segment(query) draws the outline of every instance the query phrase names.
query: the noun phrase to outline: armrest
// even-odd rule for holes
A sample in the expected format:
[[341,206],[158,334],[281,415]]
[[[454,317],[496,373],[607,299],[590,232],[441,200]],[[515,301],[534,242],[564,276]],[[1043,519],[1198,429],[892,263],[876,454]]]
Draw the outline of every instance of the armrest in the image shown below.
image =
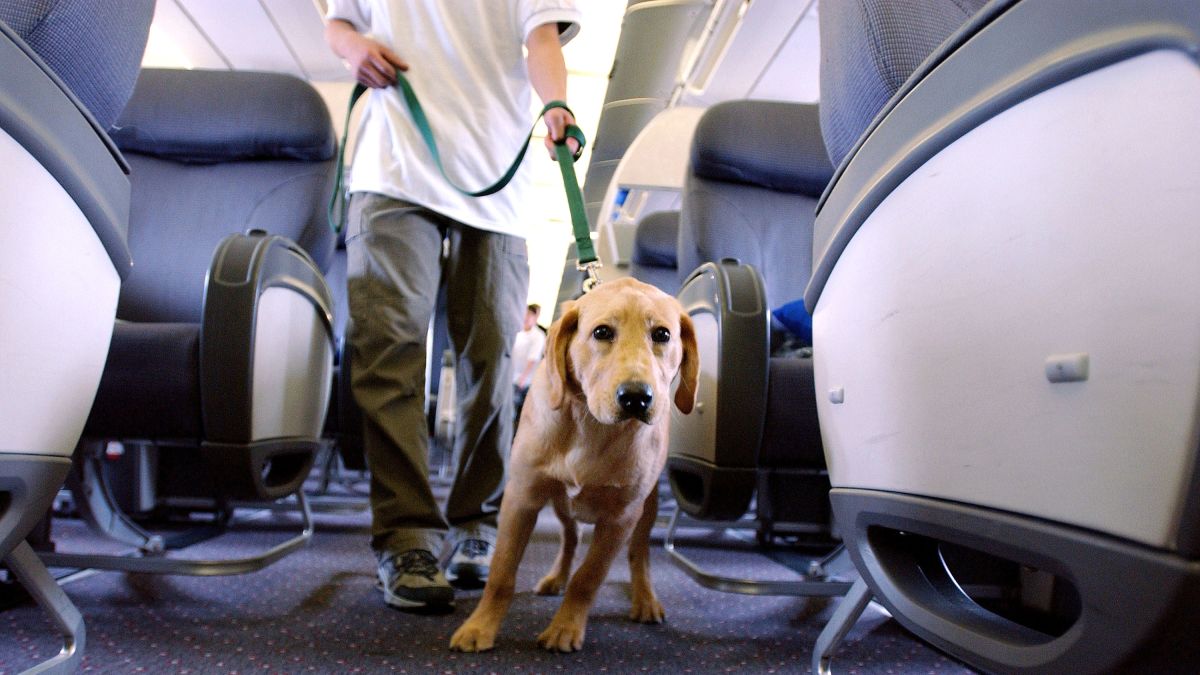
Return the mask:
[[324,375],[324,399],[328,400],[334,338],[334,300],[317,265],[300,246],[287,239],[253,229],[246,234],[231,234],[216,247],[204,292],[204,315],[200,335],[200,405],[203,411],[205,437],[217,442],[242,442],[262,440],[262,429],[256,429],[256,383],[263,383],[262,372],[256,372],[259,358],[260,310],[264,310],[264,297],[274,289],[285,289],[308,300],[328,342],[330,361]]
[[317,266],[304,250],[286,238],[270,235],[260,230],[252,230],[245,235],[235,234],[224,239],[216,248],[206,284],[200,346],[201,398],[206,439],[226,442],[259,441],[252,427],[255,375],[255,356],[260,304],[265,294],[272,288],[287,289],[307,299],[322,325],[329,344],[333,344],[332,296]]
[[701,356],[701,374],[696,404],[703,415],[672,416],[667,472],[679,508],[694,518],[714,520],[735,520],[745,513],[755,491],[767,404],[769,363],[768,314],[761,278],[753,267],[733,261],[704,264],[692,273],[677,297],[693,321]]
[[235,466],[222,474],[239,485],[225,484],[231,493],[276,499],[297,489],[309,470],[324,424],[332,381],[334,345],[332,295],[314,261],[293,241],[258,230],[227,236],[215,250],[206,285],[200,339],[200,391],[204,438],[203,449],[209,462],[223,467]]

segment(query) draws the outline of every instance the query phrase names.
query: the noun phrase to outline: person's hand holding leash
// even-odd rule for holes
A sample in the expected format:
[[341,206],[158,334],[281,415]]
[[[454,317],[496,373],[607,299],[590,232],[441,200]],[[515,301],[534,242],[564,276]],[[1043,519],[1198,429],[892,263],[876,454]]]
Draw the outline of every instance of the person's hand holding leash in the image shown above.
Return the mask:
[[[575,119],[570,111],[564,108],[553,108],[545,113],[543,118],[547,128],[547,135],[545,139],[545,145],[552,160],[556,160],[555,149],[555,143],[564,137],[566,126],[577,124]],[[580,150],[579,142],[573,138],[567,138],[568,148],[573,156],[577,156]]]
[[378,41],[361,34],[349,24],[338,20],[332,20],[326,25],[327,38],[334,51],[346,61],[349,69],[359,83],[372,88],[385,88],[396,84],[396,71],[408,71],[408,64],[385,45]]

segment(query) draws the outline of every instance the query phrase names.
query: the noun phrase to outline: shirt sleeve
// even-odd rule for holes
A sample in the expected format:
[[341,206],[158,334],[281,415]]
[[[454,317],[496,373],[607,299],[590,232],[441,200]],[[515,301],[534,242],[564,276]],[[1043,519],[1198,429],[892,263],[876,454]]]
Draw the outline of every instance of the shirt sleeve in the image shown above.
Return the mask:
[[370,32],[371,13],[369,3],[365,0],[328,0],[328,8],[325,16],[325,20],[342,20],[351,24],[355,29],[364,34]]
[[536,334],[534,347],[531,351],[532,358],[531,360],[535,362],[543,358],[544,356],[546,341],[546,335],[539,329],[535,327],[534,331]]
[[576,7],[575,0],[518,0],[518,16],[522,31],[522,42],[527,41],[531,32],[540,25],[551,23],[558,23],[560,44],[564,45],[577,35],[580,29],[582,14]]

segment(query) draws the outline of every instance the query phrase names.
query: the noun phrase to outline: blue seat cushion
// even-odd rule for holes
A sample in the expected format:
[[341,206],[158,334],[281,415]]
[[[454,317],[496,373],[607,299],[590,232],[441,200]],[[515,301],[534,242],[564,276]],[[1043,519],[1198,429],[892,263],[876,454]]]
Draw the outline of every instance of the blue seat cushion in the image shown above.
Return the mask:
[[806,307],[802,298],[784,304],[772,310],[772,316],[789,332],[808,345],[812,345],[812,318]]

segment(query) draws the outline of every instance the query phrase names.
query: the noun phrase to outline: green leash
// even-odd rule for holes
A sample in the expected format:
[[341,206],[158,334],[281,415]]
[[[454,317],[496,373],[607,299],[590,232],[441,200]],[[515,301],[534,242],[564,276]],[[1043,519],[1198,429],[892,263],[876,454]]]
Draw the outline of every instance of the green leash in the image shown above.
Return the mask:
[[[575,138],[581,152],[586,142],[583,132],[576,125],[568,125],[563,139],[555,143],[556,158],[561,172],[569,208],[578,256],[577,267],[588,274],[583,289],[588,291],[599,282],[596,271],[601,265],[595,253],[591,238],[582,196],[573,165],[579,155],[572,155],[566,143],[567,138]],[[432,156],[439,171],[447,183],[466,196],[481,197],[494,194],[504,188],[516,174],[527,151],[538,121],[551,109],[560,108],[571,111],[563,101],[551,101],[542,109],[516,157],[502,176],[492,184],[479,190],[471,191],[458,186],[446,172],[429,122],[410,83],[398,71],[397,85],[414,122]],[[360,83],[356,85],[350,97],[341,144],[338,152],[334,192],[329,203],[327,215],[331,229],[336,233],[342,232],[342,222],[334,215],[344,212],[344,164],[351,112],[355,104],[368,89]]]

